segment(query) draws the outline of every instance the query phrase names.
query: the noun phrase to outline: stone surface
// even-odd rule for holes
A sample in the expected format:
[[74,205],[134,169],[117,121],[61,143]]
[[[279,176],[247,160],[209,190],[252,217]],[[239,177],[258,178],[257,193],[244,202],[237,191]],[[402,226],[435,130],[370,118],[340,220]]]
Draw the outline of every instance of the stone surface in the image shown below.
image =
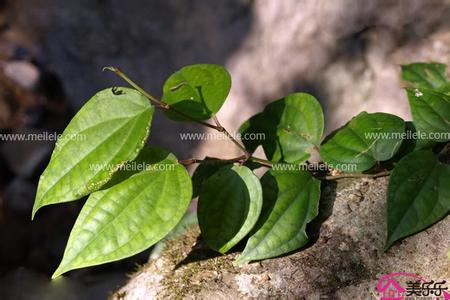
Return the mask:
[[386,232],[385,218],[386,188],[387,178],[372,179],[344,180],[338,182],[337,189],[331,184],[324,188],[321,204],[319,219],[313,222],[308,231],[314,242],[305,249],[288,256],[249,264],[241,267],[234,266],[232,262],[238,253],[220,256],[207,249],[203,242],[197,240],[199,229],[193,228],[180,238],[170,242],[167,250],[159,257],[151,261],[132,277],[128,284],[114,294],[114,299],[196,298],[201,299],[226,299],[279,297],[301,299],[375,299],[378,294],[375,289],[377,281],[383,275],[395,272],[406,272],[419,274],[426,278],[450,280],[450,261],[446,254],[450,244],[450,218],[448,217],[426,230],[395,244],[388,252],[383,251]]
[[37,86],[40,76],[40,72],[36,66],[28,62],[24,61],[12,61],[7,63],[3,66],[3,70],[6,76],[13,80],[23,88],[31,90]]

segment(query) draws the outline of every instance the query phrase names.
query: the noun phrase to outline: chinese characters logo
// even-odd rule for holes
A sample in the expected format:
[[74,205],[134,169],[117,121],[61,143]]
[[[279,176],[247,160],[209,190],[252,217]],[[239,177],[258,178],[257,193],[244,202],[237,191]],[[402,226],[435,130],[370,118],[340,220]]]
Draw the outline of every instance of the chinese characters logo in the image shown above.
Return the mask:
[[[378,281],[377,290],[380,296],[380,300],[423,300],[427,299],[440,300],[450,300],[450,294],[445,280],[433,281],[435,280],[427,280],[417,275],[408,273],[394,273],[385,275]],[[404,284],[400,284],[398,279],[403,279]]]

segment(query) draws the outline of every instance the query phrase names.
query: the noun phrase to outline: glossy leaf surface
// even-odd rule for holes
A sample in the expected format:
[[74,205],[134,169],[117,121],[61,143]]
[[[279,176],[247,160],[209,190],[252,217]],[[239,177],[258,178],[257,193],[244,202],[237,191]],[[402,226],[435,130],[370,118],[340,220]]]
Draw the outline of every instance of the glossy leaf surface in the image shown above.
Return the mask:
[[244,135],[246,134],[263,133],[266,138],[259,140],[242,140],[249,151],[253,152],[258,145],[262,145],[265,153],[268,159],[274,162],[278,162],[301,163],[308,159],[314,147],[319,145],[322,137],[324,126],[323,111],[318,101],[311,95],[304,93],[295,93],[267,105],[263,112],[252,117],[241,126],[240,133]]
[[414,122],[417,132],[425,134],[427,140],[439,142],[444,142],[450,140],[450,96],[431,89],[422,88],[420,89],[407,89],[407,94]]
[[424,88],[439,88],[447,84],[446,71],[447,66],[445,64],[435,63],[415,63],[411,64],[402,66],[402,78],[406,81],[411,82],[415,87]]
[[329,166],[343,171],[354,172],[360,172],[365,171],[374,166],[377,161],[384,161],[393,157],[396,153],[402,143],[402,136],[405,131],[405,122],[400,118],[391,114],[381,113],[372,113],[362,112],[351,120],[348,124],[334,132],[326,139],[321,147],[320,152],[321,157]]
[[97,190],[108,181],[120,165],[127,161],[134,159],[142,148],[148,136],[154,108],[150,105],[148,100],[138,92],[132,89],[124,88],[118,88],[118,93],[114,94],[111,89],[102,90],[86,103],[71,121],[58,141],[54,150],[49,164],[41,176],[33,209],[33,216],[40,207],[51,204],[66,202],[78,199]]
[[[209,118],[220,110],[227,97],[231,87],[231,78],[226,69],[219,65],[207,64],[197,64],[184,67],[170,76],[165,83],[163,89],[163,102],[169,104],[176,109],[198,120],[204,120]],[[169,111],[165,111],[166,115],[170,118],[177,121],[188,121],[188,119]]]
[[200,193],[198,205],[198,220],[202,235],[210,247],[218,252],[225,253],[229,250],[247,235],[256,223],[260,214],[262,205],[262,191],[259,179],[255,176],[251,170],[244,166],[224,166],[204,183]]
[[[222,163],[221,164],[219,160],[209,159],[211,163],[203,163],[198,165],[194,172],[192,176],[193,190],[193,197],[197,197],[199,195],[203,185],[205,181],[218,171],[218,170],[226,165],[232,165],[230,164],[226,164]],[[215,161],[218,163],[213,163]]]
[[303,246],[309,241],[305,231],[306,225],[310,222],[317,216],[320,194],[320,181],[314,178],[306,171],[288,171],[270,170],[265,174],[261,180],[263,186],[264,208],[254,234],[249,239],[246,247],[241,255],[237,260],[237,264],[241,264],[250,261],[259,260],[274,257],[291,252]]
[[52,277],[56,277],[70,270],[110,262],[134,255],[148,248],[160,240],[174,228],[182,218],[186,211],[191,200],[192,190],[190,178],[184,167],[169,158],[152,164],[152,168],[138,173],[110,188],[91,194],[81,211],[70,235],[62,262]]
[[395,167],[390,178],[387,200],[387,212],[388,234],[386,248],[388,248],[397,240],[422,230],[433,224],[447,215],[450,209],[450,187],[449,183],[450,173],[450,166],[440,162],[434,152],[423,150],[411,153],[403,158]]

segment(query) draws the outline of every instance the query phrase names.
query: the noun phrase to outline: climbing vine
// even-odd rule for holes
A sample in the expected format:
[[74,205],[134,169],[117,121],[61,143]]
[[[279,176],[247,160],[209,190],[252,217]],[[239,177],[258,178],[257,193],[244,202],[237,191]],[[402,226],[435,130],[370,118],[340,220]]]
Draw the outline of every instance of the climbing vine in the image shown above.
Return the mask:
[[[387,227],[386,250],[398,240],[425,229],[447,215],[450,208],[450,167],[448,163],[450,132],[450,83],[446,77],[446,66],[438,63],[417,63],[402,66],[402,77],[408,84],[406,91],[413,119],[408,122],[393,114],[361,112],[344,126],[324,138],[324,119],[321,105],[314,96],[304,93],[294,93],[271,103],[240,126],[239,134],[259,138],[238,140],[221,125],[216,115],[226,100],[231,87],[231,77],[222,66],[201,64],[184,67],[169,77],[163,87],[163,98],[159,99],[147,92],[115,67],[104,68],[123,78],[132,87],[115,87],[100,91],[82,107],[67,127],[55,147],[48,165],[40,179],[32,216],[43,206],[73,201],[89,195],[72,229],[61,264],[54,274],[54,278],[70,270],[114,261],[139,253],[161,240],[180,222],[194,197],[198,197],[197,215],[202,237],[211,248],[224,254],[247,238],[245,249],[236,260],[237,264],[279,256],[296,250],[309,243],[305,228],[318,214],[321,181],[350,177],[369,177],[390,176],[387,197]],[[161,109],[167,118],[177,122],[196,122],[226,135],[242,152],[240,156],[230,159],[212,158],[179,160],[166,149],[146,146],[155,109]],[[186,165],[199,164],[191,178],[187,173]],[[310,160],[313,153],[320,154],[321,161],[315,167]],[[253,172],[259,168],[267,169],[261,179]],[[258,157],[253,154],[261,146],[266,157]],[[72,139],[75,135],[84,139]]]

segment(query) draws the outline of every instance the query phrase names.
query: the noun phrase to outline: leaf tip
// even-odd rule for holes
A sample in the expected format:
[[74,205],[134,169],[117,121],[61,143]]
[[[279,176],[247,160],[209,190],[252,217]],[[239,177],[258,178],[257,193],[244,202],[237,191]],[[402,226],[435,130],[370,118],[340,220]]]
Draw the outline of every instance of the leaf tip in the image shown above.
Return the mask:
[[386,252],[390,249],[393,244],[394,244],[395,240],[393,240],[390,238],[388,238],[385,244],[383,251]]
[[236,266],[241,266],[249,262],[250,262],[251,259],[248,259],[247,255],[245,255],[241,254],[234,262],[233,264]]
[[33,206],[32,210],[31,221],[33,221],[37,212],[41,207],[41,205],[37,204],[37,202],[35,202],[35,204]]
[[57,279],[58,278],[64,273],[68,270],[65,270],[60,267],[58,267],[53,274],[51,278],[53,280]]

